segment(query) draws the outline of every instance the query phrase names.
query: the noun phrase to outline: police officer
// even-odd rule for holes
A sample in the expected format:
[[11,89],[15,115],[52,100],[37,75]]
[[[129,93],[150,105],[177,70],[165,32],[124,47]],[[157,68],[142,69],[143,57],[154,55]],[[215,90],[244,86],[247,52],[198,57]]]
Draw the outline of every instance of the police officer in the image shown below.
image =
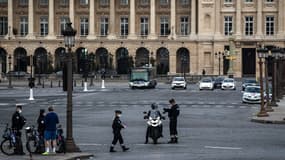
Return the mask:
[[115,113],[115,118],[114,118],[112,126],[113,130],[113,135],[114,135],[111,147],[110,148],[110,152],[117,152],[114,149],[115,146],[118,141],[119,141],[120,145],[121,145],[122,149],[124,152],[130,149],[126,147],[125,147],[122,135],[121,134],[121,129],[126,128],[126,126],[122,124],[121,119],[120,121],[121,114],[122,116],[122,111],[118,110],[116,110]]
[[164,108],[164,112],[167,112],[168,114],[168,115],[170,122],[169,127],[171,140],[167,143],[178,143],[178,139],[177,126],[177,119],[180,113],[179,107],[176,103],[174,99],[170,99],[169,102],[171,106],[170,108]]
[[21,131],[26,122],[26,120],[22,114],[21,115],[22,111],[22,106],[20,105],[16,105],[16,110],[12,117],[12,128],[15,133],[16,137],[16,147],[14,153],[20,155],[24,155],[25,153],[23,152],[23,148],[21,138]]

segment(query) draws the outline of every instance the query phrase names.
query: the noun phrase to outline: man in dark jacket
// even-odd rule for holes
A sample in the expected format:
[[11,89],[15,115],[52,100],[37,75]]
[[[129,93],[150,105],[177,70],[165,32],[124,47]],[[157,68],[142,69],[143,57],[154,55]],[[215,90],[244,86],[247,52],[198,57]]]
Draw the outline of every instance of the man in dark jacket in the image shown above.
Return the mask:
[[38,128],[39,135],[43,137],[44,136],[45,126],[44,122],[45,116],[45,110],[44,109],[40,109],[40,113],[37,120]]
[[16,145],[15,154],[24,155],[25,153],[23,152],[23,148],[21,138],[21,131],[26,122],[26,120],[22,114],[21,115],[22,111],[22,106],[20,105],[16,105],[16,110],[12,117],[12,128],[14,132],[15,130],[16,140]]
[[164,112],[167,112],[168,114],[168,115],[170,122],[169,127],[171,140],[167,143],[178,143],[178,139],[177,126],[177,117],[179,116],[180,112],[179,107],[176,103],[174,99],[170,99],[169,102],[171,104],[171,108],[164,108]]
[[116,110],[115,113],[115,117],[113,121],[112,127],[114,136],[113,139],[112,144],[110,148],[110,152],[117,152],[114,149],[114,147],[119,140],[119,142],[124,152],[130,149],[126,147],[125,147],[123,139],[121,133],[121,129],[126,128],[125,125],[123,125],[120,119],[122,112],[120,110]]

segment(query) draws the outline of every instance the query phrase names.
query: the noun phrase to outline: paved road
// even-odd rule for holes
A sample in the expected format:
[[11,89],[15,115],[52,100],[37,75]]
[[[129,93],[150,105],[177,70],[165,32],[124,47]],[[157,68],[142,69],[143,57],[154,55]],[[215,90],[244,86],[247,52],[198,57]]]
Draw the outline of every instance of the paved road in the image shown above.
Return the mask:
[[[74,135],[76,142],[83,151],[93,153],[96,155],[94,159],[107,160],[161,159],[194,160],[233,160],[231,159],[244,160],[279,160],[284,159],[285,141],[284,136],[285,126],[280,125],[258,124],[250,122],[250,117],[258,111],[258,105],[249,105],[241,103],[241,93],[239,88],[237,91],[223,91],[219,90],[211,91],[199,91],[196,85],[192,85],[186,90],[170,90],[168,85],[160,84],[157,89],[151,90],[134,90],[128,89],[126,84],[118,84],[103,90],[98,87],[94,87],[91,92],[84,93],[78,88],[74,95]],[[152,102],[159,103],[160,108],[169,106],[167,102],[169,98],[175,98],[180,105],[181,109],[181,115],[179,118],[179,127],[180,143],[175,145],[167,144],[169,135],[168,124],[168,120],[164,121],[164,138],[159,140],[160,145],[147,144],[143,144],[146,126],[142,112],[148,110]],[[39,95],[44,95],[36,101],[32,103],[26,100],[25,96],[21,95],[22,89],[11,91],[10,99],[6,99],[5,93],[0,90],[0,122],[8,122],[14,109],[13,103],[18,102],[22,102],[26,104],[23,112],[28,118],[30,124],[36,119],[36,115],[40,108],[45,108],[50,104],[55,105],[56,109],[60,116],[61,123],[65,126],[65,115],[66,103],[65,94],[51,89],[42,90]],[[110,154],[108,151],[112,136],[110,128],[114,109],[120,109],[124,113],[122,119],[128,127],[123,133],[127,145],[131,147],[131,151],[126,153],[121,152]],[[17,96],[17,100],[12,98]],[[121,150],[118,146],[116,149]]]

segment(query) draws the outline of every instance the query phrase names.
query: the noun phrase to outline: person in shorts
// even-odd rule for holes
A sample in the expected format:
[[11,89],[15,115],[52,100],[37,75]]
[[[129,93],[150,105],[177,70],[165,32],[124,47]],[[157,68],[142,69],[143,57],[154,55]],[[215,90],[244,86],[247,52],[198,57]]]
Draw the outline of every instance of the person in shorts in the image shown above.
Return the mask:
[[[46,150],[43,154],[43,155],[47,155],[51,153],[54,154],[56,153],[56,148],[55,150],[56,144],[56,132],[57,128],[56,126],[59,122],[58,116],[57,115],[54,111],[54,109],[51,105],[48,109],[48,112],[50,113],[47,113],[44,119],[45,129],[44,134],[45,142],[45,146]],[[52,143],[52,147],[51,149],[51,145]]]

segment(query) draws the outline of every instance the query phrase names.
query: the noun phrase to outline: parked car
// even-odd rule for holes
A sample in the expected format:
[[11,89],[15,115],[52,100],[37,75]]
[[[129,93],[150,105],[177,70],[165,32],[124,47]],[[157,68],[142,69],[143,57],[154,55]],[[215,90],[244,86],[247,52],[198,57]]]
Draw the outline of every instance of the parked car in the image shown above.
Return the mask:
[[202,90],[206,89],[211,90],[215,89],[214,88],[214,82],[212,78],[208,77],[204,78],[202,78],[199,82],[199,89]]
[[222,83],[221,88],[223,90],[228,89],[232,90],[236,90],[236,87],[235,80],[231,78],[225,78]]
[[184,77],[174,77],[172,81],[171,86],[172,89],[179,88],[187,89],[187,83]]
[[226,77],[220,76],[216,78],[214,82],[214,88],[221,88],[222,83],[225,78]]
[[258,85],[257,81],[254,79],[245,79],[242,84],[242,90],[244,91],[247,86],[254,86]]
[[[260,86],[247,86],[243,92],[242,101],[244,103],[253,103],[251,104],[257,103],[261,103],[261,97],[260,90]],[[269,99],[273,98],[272,97],[271,88],[269,91]],[[266,103],[266,93],[264,90],[264,100]]]

